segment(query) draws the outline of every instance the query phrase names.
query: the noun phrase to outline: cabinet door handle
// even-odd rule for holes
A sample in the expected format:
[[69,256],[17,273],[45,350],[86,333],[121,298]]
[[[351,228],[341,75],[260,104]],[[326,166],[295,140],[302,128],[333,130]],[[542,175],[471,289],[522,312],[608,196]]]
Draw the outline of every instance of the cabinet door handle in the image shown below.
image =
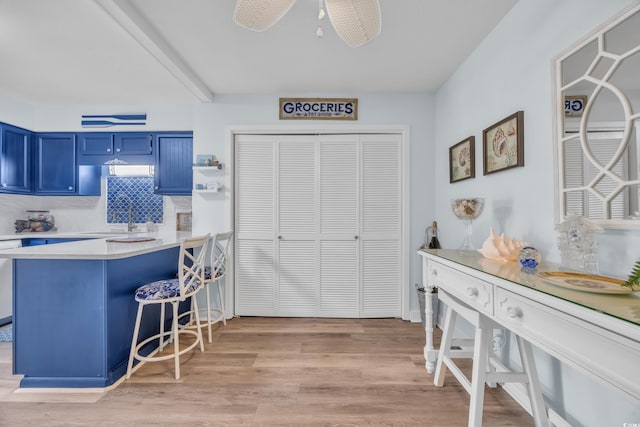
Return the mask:
[[277,236],[278,240],[282,240],[284,238],[280,235]]
[[121,150],[122,149],[118,148],[117,147],[116,152],[120,152]]
[[68,190],[73,191],[74,189],[74,187],[70,186],[69,185]]
[[107,148],[106,152],[107,151],[109,154],[111,152],[111,148]]
[[515,319],[520,318],[524,315],[523,314],[522,310],[518,307],[513,307],[509,306],[506,310],[508,318]]

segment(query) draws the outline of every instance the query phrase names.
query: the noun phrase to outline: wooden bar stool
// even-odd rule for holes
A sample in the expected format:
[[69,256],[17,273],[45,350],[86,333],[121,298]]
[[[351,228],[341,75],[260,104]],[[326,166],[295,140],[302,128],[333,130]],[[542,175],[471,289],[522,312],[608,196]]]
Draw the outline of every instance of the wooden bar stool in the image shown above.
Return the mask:
[[[153,362],[174,359],[175,373],[176,380],[180,378],[180,356],[199,345],[202,352],[204,347],[197,306],[194,296],[204,285],[204,262],[210,238],[209,234],[203,236],[185,239],[180,246],[177,278],[157,281],[139,287],[135,293],[135,299],[138,303],[136,321],[133,334],[126,378],[130,378],[133,368],[134,359],[144,362]],[[144,307],[151,304],[160,304],[160,332],[137,343],[138,337]],[[195,307],[196,326],[195,330],[189,330],[179,326],[178,304],[190,298]],[[172,304],[172,327],[170,331],[164,331],[165,317],[165,304]],[[159,340],[157,350],[148,355],[141,354],[140,350],[153,340]],[[183,333],[195,336],[194,342],[180,350],[180,337]],[[173,354],[158,355],[171,340],[174,344]],[[165,337],[169,338],[165,343]]]
[[[501,327],[484,315],[439,288],[437,297],[448,306],[446,314],[442,338],[435,371],[434,384],[438,387],[443,387],[447,367],[470,395],[470,404],[468,426],[473,427],[482,426],[482,420],[485,383],[495,386],[496,383],[507,383],[512,382],[527,383],[533,418],[537,427],[550,426],[537,374],[530,343],[518,336],[516,338],[523,369],[523,372],[496,372],[492,364],[490,354],[493,336],[493,329]],[[473,351],[472,377],[471,382],[452,360],[455,358],[466,358],[470,357],[468,352],[452,349],[453,335],[457,316],[464,318],[475,327],[475,333]]]

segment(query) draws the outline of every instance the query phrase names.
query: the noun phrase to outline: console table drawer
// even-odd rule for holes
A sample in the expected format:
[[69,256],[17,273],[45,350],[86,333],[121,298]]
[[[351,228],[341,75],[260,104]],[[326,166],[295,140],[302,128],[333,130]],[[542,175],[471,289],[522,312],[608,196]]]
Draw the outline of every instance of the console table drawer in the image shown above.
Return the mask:
[[640,356],[640,343],[619,335],[578,318],[561,312],[496,286],[495,291],[495,318],[499,323],[552,355],[560,357],[573,366],[584,369],[598,379],[616,386],[636,399],[640,391],[638,360]]
[[431,285],[440,288],[476,309],[488,315],[493,316],[493,285],[459,271],[445,265],[430,261],[428,269],[428,274]]

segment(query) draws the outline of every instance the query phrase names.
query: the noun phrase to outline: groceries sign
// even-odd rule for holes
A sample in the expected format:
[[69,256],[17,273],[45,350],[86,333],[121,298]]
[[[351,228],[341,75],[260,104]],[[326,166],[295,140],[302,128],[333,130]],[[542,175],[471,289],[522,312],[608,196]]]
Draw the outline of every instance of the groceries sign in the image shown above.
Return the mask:
[[357,120],[357,112],[358,102],[357,98],[280,98],[279,103],[279,116],[280,120]]

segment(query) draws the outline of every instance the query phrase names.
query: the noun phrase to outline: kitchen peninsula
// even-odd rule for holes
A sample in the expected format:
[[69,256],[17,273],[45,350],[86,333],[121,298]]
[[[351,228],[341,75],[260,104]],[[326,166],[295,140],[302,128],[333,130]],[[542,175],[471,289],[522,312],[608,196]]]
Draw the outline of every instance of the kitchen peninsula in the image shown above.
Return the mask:
[[[125,374],[136,312],[136,305],[133,295],[136,288],[145,283],[175,276],[180,242],[191,233],[173,233],[143,233],[120,235],[76,233],[72,236],[46,233],[51,238],[76,238],[81,240],[12,249],[0,252],[0,257],[13,259],[13,312],[14,334],[13,360],[14,374],[23,375],[20,388],[103,388],[112,385]],[[150,315],[142,323],[141,334],[149,336],[159,329],[158,316]]]

